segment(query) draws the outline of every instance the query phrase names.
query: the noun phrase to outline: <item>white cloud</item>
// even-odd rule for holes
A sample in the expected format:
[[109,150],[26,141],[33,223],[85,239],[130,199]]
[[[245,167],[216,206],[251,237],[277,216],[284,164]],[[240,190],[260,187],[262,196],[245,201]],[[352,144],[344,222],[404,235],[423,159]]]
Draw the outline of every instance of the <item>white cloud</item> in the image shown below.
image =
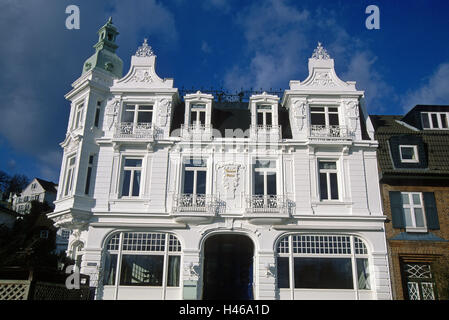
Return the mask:
[[401,99],[402,107],[405,113],[418,104],[422,104],[426,105],[434,104],[449,105],[449,62],[447,62],[439,65],[434,73],[429,77],[427,79],[426,83],[417,89],[408,91]]
[[393,96],[393,88],[387,84],[380,73],[376,71],[375,63],[378,58],[368,51],[364,51],[362,52],[356,52],[350,59],[347,70],[341,76],[341,78],[347,81],[356,81],[357,89],[365,91],[365,99],[367,108],[369,112],[384,112],[387,106],[383,105],[382,100],[387,96]]

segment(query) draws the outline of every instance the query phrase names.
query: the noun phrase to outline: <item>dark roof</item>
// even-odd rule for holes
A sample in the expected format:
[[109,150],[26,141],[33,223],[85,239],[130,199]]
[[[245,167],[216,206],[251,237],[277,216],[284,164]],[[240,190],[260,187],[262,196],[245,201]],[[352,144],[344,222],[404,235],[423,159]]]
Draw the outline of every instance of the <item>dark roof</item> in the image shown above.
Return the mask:
[[48,181],[39,178],[35,178],[44,189],[46,191],[50,192],[57,193],[57,191],[55,187],[58,185],[52,182]]
[[[400,175],[427,176],[440,177],[449,175],[449,132],[444,130],[420,130],[399,122],[404,120],[403,116],[393,115],[372,115],[371,118],[375,131],[375,139],[379,142],[378,155],[379,166],[383,175]],[[393,165],[392,153],[390,147],[390,143],[393,137],[405,140],[409,137],[414,140],[421,140],[424,148],[427,164],[425,168],[398,168]]]
[[[250,128],[251,122],[251,113],[249,109],[249,102],[221,102],[213,101],[212,108],[211,122],[212,128],[216,129],[220,132],[221,137],[225,137],[225,130],[229,129],[233,130],[240,129],[244,132]],[[292,137],[290,123],[287,110],[279,105],[278,106],[279,125],[281,125],[283,139],[291,139]],[[179,129],[184,122],[185,104],[183,101],[174,107],[173,113],[173,117],[170,131],[172,134],[175,129]]]

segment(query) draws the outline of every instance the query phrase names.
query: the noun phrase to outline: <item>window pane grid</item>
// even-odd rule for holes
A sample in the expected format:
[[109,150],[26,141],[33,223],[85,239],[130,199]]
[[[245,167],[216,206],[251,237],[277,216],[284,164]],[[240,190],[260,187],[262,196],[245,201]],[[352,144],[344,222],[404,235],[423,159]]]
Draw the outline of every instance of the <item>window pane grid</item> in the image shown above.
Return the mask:
[[142,251],[165,252],[165,234],[157,233],[124,233],[123,242],[123,251]]
[[[351,248],[350,236],[341,236],[319,235],[294,235],[292,238],[292,246],[293,254],[331,255],[347,255],[352,253]],[[355,237],[355,254],[369,254],[363,241]],[[288,235],[282,239],[278,244],[277,249],[277,253],[289,253]]]

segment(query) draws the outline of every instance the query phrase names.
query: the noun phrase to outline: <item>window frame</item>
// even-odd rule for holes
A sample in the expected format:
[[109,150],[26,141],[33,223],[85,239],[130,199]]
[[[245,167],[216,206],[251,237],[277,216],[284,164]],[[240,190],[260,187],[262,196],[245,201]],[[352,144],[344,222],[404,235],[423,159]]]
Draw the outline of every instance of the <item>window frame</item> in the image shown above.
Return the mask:
[[[164,232],[126,232],[124,231],[115,233],[109,237],[107,242],[105,242],[104,250],[106,254],[112,255],[116,255],[115,272],[114,284],[105,284],[105,276],[101,280],[103,287],[114,287],[117,289],[121,287],[130,287],[134,288],[138,287],[145,288],[157,288],[165,291],[168,288],[182,288],[183,284],[182,283],[183,247],[181,242],[178,236],[172,233]],[[138,285],[120,284],[121,280],[122,264],[122,257],[126,255],[159,256],[163,256],[162,282],[160,286],[150,285]],[[164,250],[137,250],[137,245],[135,250],[127,250],[124,246],[124,239],[125,233],[132,234],[147,234],[147,236],[151,234],[157,234],[164,235]],[[171,256],[179,256],[178,285],[176,286],[168,286],[169,274],[169,261]],[[114,248],[110,249],[109,245],[113,239],[114,241],[112,245]],[[105,265],[106,261],[102,261],[103,266]],[[177,243],[172,243],[172,241],[177,241]],[[134,241],[132,244],[135,245]]]
[[[425,208],[423,196],[422,192],[401,192],[401,196],[403,200],[403,195],[407,195],[409,204],[405,204],[402,200],[402,208],[406,232],[427,232],[428,228],[427,225],[427,221]],[[423,220],[424,226],[422,227],[416,227],[416,218],[415,209],[421,209],[422,211]],[[407,226],[407,221],[406,216],[405,209],[410,209],[410,217],[412,222],[412,226]],[[418,205],[414,204],[413,195],[419,195],[420,199],[420,204]]]
[[85,102],[83,101],[81,102],[80,102],[75,105],[73,118],[72,125],[72,130],[75,130],[81,128],[84,116],[84,110]]
[[[66,157],[66,165],[64,179],[64,187],[62,190],[62,197],[67,197],[72,195],[73,194],[74,186],[75,174],[77,163],[77,154],[73,154]],[[70,164],[72,159],[73,159],[73,164]]]
[[[342,196],[341,192],[340,176],[339,171],[339,161],[335,159],[329,159],[321,158],[317,160],[318,182],[317,187],[318,185],[318,195],[321,202],[334,201],[341,201]],[[337,182],[336,184],[337,190],[337,198],[332,200],[332,190],[330,174],[335,173]],[[322,198],[321,189],[321,173],[326,174],[326,180],[327,198],[325,199]],[[331,162],[335,163],[335,169],[321,169],[319,164],[323,162]]]
[[[276,275],[276,286],[281,290],[290,290],[293,295],[294,290],[346,290],[361,291],[365,292],[374,290],[374,274],[372,270],[372,263],[368,247],[363,239],[355,235],[339,234],[311,234],[294,233],[290,234],[285,234],[278,238],[275,251],[276,261],[276,265],[278,268],[279,258],[288,258],[289,271],[288,278],[289,276],[288,287],[280,288],[279,285],[279,274]],[[295,273],[294,258],[334,258],[351,259],[351,263],[352,289],[339,289],[309,288],[295,288]],[[301,237],[313,237],[320,238],[320,245],[314,249],[325,250],[322,241],[320,237],[334,237],[349,238],[349,247],[336,249],[342,250],[342,253],[322,253],[318,252],[312,253],[302,253],[294,252],[294,236]],[[358,269],[358,259],[367,259],[368,275],[367,288],[360,288]],[[313,251],[313,246],[307,246],[307,250]],[[303,244],[304,240],[300,240],[299,243]],[[350,253],[346,253],[349,248]],[[287,239],[287,241],[282,240]]]
[[[449,112],[421,112],[420,119],[423,130],[449,130]],[[436,115],[438,126],[434,127],[432,116],[432,115]],[[425,127],[423,118],[424,114],[426,116],[429,124],[429,127]],[[444,129],[443,124],[442,115],[445,115],[446,119],[446,123],[447,127],[445,128]]]
[[[192,126],[205,126],[206,124],[207,107],[206,104],[196,103],[192,104],[191,103],[190,110],[189,124]],[[204,123],[201,122],[201,114],[205,115],[204,116]],[[194,116],[195,114],[195,118],[194,120]]]
[[[120,174],[120,182],[119,197],[123,199],[137,199],[141,197],[142,193],[142,189],[144,184],[143,181],[144,177],[143,176],[143,171],[144,157],[142,156],[123,155],[122,160]],[[136,171],[140,171],[139,191],[137,196],[132,195],[133,191],[133,187],[135,174]],[[130,177],[128,195],[123,195],[123,187],[125,180],[125,171],[130,171]],[[126,160],[140,160],[141,162],[140,167],[126,166]]]
[[[124,123],[132,123],[134,127],[140,124],[151,124],[152,126],[154,119],[154,104],[150,103],[139,103],[127,102],[123,104],[123,111],[121,117],[121,122]],[[139,113],[151,113],[151,122],[140,122],[138,121]],[[133,121],[124,121],[124,119],[126,112],[132,112],[127,108],[129,107],[133,107],[132,109],[133,117]],[[140,110],[140,107],[151,107],[151,110]]]
[[[208,194],[207,193],[208,188],[208,170],[207,159],[201,158],[185,158],[182,162],[182,180],[181,178],[182,183],[180,187],[181,194],[190,194],[194,196],[201,195],[203,194],[197,194],[198,182],[198,171],[206,172],[205,191],[204,195]],[[187,193],[185,192],[185,188],[186,176],[185,178],[186,171],[192,171],[193,173],[193,180],[192,193]],[[192,163],[191,162],[191,161],[195,161],[196,160],[202,161],[203,164],[204,162],[204,166],[195,166],[189,167],[185,165]]]
[[[340,111],[339,107],[336,105],[310,105],[309,109],[310,117],[310,125],[313,126],[318,126],[331,127],[329,117],[330,114],[336,114],[338,118],[338,124],[332,126],[337,126],[341,126]],[[313,112],[315,114],[324,114],[325,122],[325,124],[313,124],[312,121],[312,116]],[[314,108],[324,108],[324,111],[315,111],[311,110]],[[329,108],[335,108],[338,110],[336,111],[329,111]]]
[[[266,127],[273,126],[274,120],[273,118],[274,114],[273,109],[273,105],[267,104],[257,104],[256,107],[256,125]],[[270,114],[271,118],[271,123],[267,123],[267,114]],[[258,118],[259,120],[259,114],[262,114],[262,123],[259,123]]]
[[[400,159],[402,163],[419,163],[418,145],[399,145],[399,149]],[[413,149],[413,153],[414,159],[404,159],[403,156],[402,152],[402,148],[411,148]]]
[[[263,187],[264,192],[261,196],[267,197],[268,196],[276,196],[279,194],[278,181],[278,163],[277,159],[271,159],[255,158],[252,167],[252,186],[253,186],[251,195],[256,196],[255,192],[256,188],[256,172],[258,172],[262,173],[264,186]],[[267,176],[271,173],[274,173],[276,182],[274,188],[275,186],[276,193],[274,194],[268,194],[268,180]],[[257,168],[256,167],[257,161],[265,161],[272,162],[276,165],[274,167],[270,167],[264,168],[265,167]]]

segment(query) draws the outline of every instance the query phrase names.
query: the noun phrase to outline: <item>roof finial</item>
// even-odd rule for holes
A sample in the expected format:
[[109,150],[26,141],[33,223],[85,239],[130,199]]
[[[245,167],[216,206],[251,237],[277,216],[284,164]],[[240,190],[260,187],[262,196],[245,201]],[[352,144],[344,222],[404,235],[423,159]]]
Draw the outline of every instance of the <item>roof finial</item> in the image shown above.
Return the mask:
[[149,39],[145,38],[143,43],[138,49],[136,52],[135,56],[140,57],[149,57],[154,55],[154,53],[151,47],[151,46],[148,45],[147,40]]
[[321,42],[318,42],[318,46],[317,47],[314,51],[312,57],[312,59],[325,60],[330,59],[330,57],[326,50],[323,48]]

